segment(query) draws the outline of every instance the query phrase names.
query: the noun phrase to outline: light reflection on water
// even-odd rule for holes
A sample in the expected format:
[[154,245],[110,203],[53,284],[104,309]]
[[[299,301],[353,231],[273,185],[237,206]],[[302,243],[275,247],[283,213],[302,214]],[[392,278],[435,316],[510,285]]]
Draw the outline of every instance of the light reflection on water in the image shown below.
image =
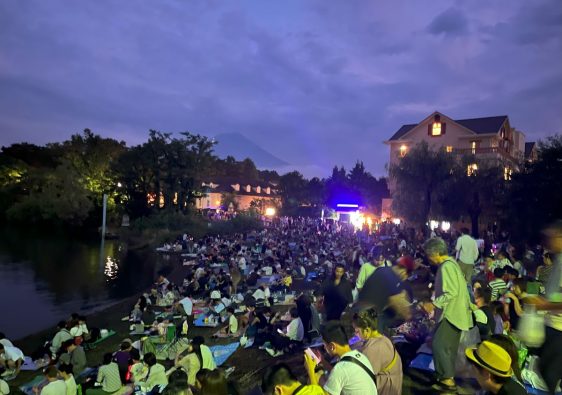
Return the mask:
[[106,277],[106,281],[108,282],[117,278],[118,277],[119,267],[118,262],[118,258],[112,258],[111,256],[107,256],[104,268],[104,274]]
[[100,242],[95,240],[89,241],[78,240],[71,235],[39,234],[0,228],[0,309],[3,317],[10,317],[9,321],[0,318],[0,330],[13,339],[17,339],[54,325],[74,312],[86,315],[109,304],[135,294],[145,289],[154,281],[157,270],[170,265],[151,251],[128,250],[125,244],[118,241],[108,240],[100,247]]

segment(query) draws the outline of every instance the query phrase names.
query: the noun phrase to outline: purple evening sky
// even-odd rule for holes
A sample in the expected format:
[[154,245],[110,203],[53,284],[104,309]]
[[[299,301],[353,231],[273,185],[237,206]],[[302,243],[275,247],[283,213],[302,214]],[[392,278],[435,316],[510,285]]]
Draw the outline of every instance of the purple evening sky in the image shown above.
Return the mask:
[[26,141],[40,144],[64,139],[88,126],[95,132],[135,144],[146,140],[148,128],[174,132],[187,130],[212,137],[221,133],[240,132],[278,157],[300,168],[305,174],[327,176],[334,164],[350,166],[359,158],[374,175],[383,175],[389,149],[381,143],[405,123],[418,122],[436,109],[454,118],[464,118],[508,114],[513,126],[525,132],[529,141],[562,131],[562,2],[558,0],[490,0],[294,1],[119,1],[1,0],[0,5],[0,145]]

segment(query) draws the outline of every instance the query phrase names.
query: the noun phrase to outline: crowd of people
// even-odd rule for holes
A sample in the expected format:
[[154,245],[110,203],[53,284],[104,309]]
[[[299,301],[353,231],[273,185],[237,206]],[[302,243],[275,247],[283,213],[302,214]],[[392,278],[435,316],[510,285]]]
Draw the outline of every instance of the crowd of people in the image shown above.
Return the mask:
[[[50,362],[44,373],[49,383],[40,391],[42,395],[75,395],[77,381],[84,393],[113,394],[120,391],[175,394],[239,394],[227,371],[218,367],[206,342],[212,337],[238,338],[242,346],[260,348],[276,361],[263,372],[262,394],[402,394],[404,373],[419,348],[431,349],[435,374],[433,389],[436,393],[460,393],[467,388],[458,385],[459,349],[462,353],[463,376],[472,378],[479,388],[493,394],[526,394],[522,372],[527,355],[538,357],[538,371],[548,392],[554,393],[562,375],[562,225],[558,222],[546,229],[544,246],[512,246],[507,235],[475,240],[467,229],[446,232],[405,229],[386,223],[376,232],[358,231],[346,224],[313,219],[277,218],[260,231],[195,240],[183,234],[176,245],[187,271],[183,282],[174,284],[160,274],[152,290],[140,297],[130,313],[131,328],[147,334],[147,342],[124,340],[118,350],[105,356],[96,374],[80,377],[88,363],[83,345],[99,336],[87,326],[85,317],[75,316],[61,322],[48,347]],[[0,340],[0,366],[11,375],[17,374],[24,355],[3,336]],[[525,334],[520,329],[529,316],[545,318],[544,345],[525,346]],[[161,363],[153,344],[177,341],[180,336],[187,340],[171,361]],[[210,327],[208,338],[190,336],[197,315],[204,315],[204,326]],[[284,359],[302,353],[303,375]],[[475,336],[469,345],[465,339],[468,332]]]

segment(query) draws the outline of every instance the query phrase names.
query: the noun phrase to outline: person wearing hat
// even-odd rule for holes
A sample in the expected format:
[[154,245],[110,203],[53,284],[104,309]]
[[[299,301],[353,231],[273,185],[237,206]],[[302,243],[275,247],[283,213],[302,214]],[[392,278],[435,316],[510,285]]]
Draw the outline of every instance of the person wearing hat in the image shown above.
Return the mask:
[[354,308],[355,312],[373,308],[378,312],[378,332],[383,333],[391,326],[395,326],[399,325],[401,321],[409,319],[412,313],[410,308],[411,290],[406,281],[410,274],[414,269],[415,265],[414,260],[410,257],[406,256],[400,258],[394,266],[390,267],[379,267],[366,281],[358,296],[358,300]]
[[433,302],[435,309],[435,319],[438,324],[433,337],[432,346],[437,382],[432,388],[439,391],[456,392],[457,388],[454,381],[456,357],[462,331],[466,331],[473,327],[470,299],[466,282],[463,272],[458,264],[448,253],[447,245],[442,238],[431,238],[425,242],[423,248],[430,263],[438,267],[435,283],[435,298]]
[[528,393],[523,386],[513,378],[512,361],[507,351],[500,346],[489,341],[484,341],[475,348],[466,348],[465,353],[466,357],[475,368],[476,372],[476,378],[481,388],[495,395],[524,395]]

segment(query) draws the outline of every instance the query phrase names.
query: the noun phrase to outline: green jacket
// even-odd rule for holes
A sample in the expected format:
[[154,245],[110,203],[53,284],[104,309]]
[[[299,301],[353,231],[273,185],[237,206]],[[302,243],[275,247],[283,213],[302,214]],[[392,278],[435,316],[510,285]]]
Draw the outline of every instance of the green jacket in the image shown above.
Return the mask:
[[474,326],[470,306],[470,299],[465,278],[457,262],[453,258],[449,258],[441,264],[437,272],[435,284],[435,299],[433,303],[437,307],[436,318],[438,322],[444,318],[457,328],[461,330],[468,330]]

